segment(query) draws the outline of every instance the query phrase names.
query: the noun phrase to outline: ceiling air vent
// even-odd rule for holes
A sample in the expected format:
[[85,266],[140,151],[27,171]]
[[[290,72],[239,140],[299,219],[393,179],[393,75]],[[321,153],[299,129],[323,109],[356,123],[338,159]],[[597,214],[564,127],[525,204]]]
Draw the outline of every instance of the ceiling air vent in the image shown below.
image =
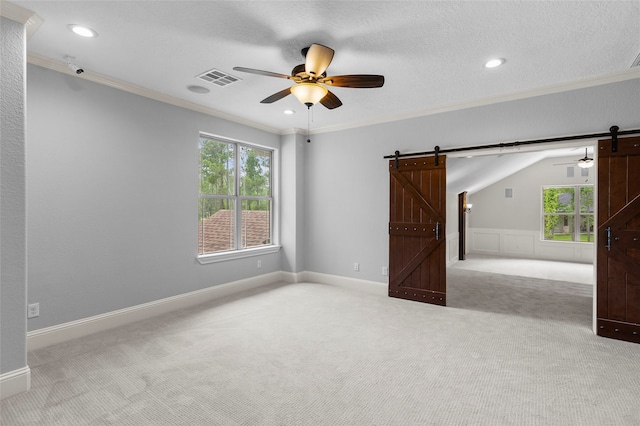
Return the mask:
[[638,55],[633,62],[631,66],[631,68],[635,67],[639,67],[640,65],[640,54],[638,54]]
[[221,87],[228,85],[241,80],[241,79],[232,75],[228,74],[216,69],[212,69],[201,74],[196,77],[198,78]]

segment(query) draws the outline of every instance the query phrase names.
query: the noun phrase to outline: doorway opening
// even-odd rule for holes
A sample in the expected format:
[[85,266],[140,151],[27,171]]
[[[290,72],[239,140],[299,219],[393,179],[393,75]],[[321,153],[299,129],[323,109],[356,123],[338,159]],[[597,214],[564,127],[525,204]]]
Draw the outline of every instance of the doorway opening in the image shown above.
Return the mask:
[[[545,317],[578,323],[590,328],[593,324],[596,250],[595,243],[545,241],[542,235],[543,226],[542,187],[546,185],[596,185],[595,167],[584,173],[577,163],[588,147],[589,156],[594,156],[595,139],[534,147],[517,150],[493,149],[475,153],[448,153],[447,176],[447,195],[450,248],[448,262],[449,306],[479,310],[489,310],[526,316]],[[453,226],[458,221],[457,231]]]

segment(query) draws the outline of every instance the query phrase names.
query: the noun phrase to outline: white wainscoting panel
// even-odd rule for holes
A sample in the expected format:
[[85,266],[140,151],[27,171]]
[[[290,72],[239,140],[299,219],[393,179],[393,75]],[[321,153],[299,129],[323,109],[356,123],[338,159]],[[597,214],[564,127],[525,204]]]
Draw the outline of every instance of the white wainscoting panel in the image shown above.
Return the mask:
[[527,235],[512,233],[504,233],[504,242],[505,240],[504,248],[506,252],[510,253],[528,255],[533,255],[535,250],[534,243],[534,237],[531,235]]
[[469,228],[470,254],[481,254],[564,261],[584,263],[593,263],[595,256],[595,243],[564,242],[554,242],[541,240],[539,231],[503,229]]
[[499,230],[478,230],[471,228],[468,230],[471,242],[471,248],[469,252],[493,254],[497,254],[502,251],[500,246],[501,236]]

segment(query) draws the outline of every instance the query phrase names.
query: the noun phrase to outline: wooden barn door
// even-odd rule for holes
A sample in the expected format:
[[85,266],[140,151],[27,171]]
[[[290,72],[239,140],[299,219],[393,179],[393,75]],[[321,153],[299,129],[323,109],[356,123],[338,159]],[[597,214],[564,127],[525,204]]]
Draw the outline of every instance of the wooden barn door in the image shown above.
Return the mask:
[[598,158],[598,237],[597,260],[597,333],[602,336],[640,343],[640,137],[618,139],[616,152],[612,152],[612,140],[599,141]]
[[446,306],[446,245],[445,241],[446,197],[446,158],[440,155],[436,165],[435,157],[426,157],[406,159],[394,160],[389,161],[390,179],[389,267],[389,296]]

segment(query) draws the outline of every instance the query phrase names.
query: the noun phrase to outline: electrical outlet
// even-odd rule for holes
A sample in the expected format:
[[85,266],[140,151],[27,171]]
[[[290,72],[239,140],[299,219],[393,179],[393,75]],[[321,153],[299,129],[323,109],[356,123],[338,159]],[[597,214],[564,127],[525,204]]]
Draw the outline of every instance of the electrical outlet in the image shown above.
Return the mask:
[[261,265],[261,260],[257,260],[257,268],[261,268],[262,264]]
[[360,269],[359,263],[354,263],[354,271],[359,271]]
[[388,268],[387,266],[383,266],[382,269],[382,275],[384,276],[388,276]]
[[39,317],[39,303],[32,303],[34,304],[29,304],[28,307],[27,317],[28,319],[32,318]]

